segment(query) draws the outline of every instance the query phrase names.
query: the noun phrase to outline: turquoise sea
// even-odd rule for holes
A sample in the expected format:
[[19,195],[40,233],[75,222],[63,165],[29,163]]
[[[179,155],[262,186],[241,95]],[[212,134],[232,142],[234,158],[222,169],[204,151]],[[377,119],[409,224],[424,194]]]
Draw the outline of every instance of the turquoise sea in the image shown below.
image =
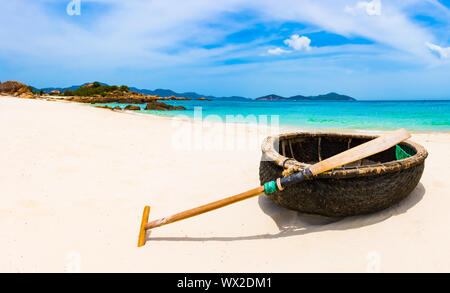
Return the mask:
[[[338,101],[312,101],[296,102],[274,101],[253,101],[248,102],[234,101],[204,101],[195,100],[191,101],[164,101],[169,104],[186,106],[187,110],[181,111],[139,111],[144,113],[168,116],[185,115],[193,118],[195,113],[199,116],[199,108],[203,118],[212,115],[216,115],[225,121],[227,115],[241,115],[245,118],[254,117],[259,121],[261,115],[266,115],[270,125],[272,115],[277,115],[280,126],[292,126],[316,129],[353,129],[376,130],[394,129],[403,127],[413,131],[438,131],[443,132],[450,131],[450,101],[358,101],[354,102]],[[107,105],[125,107],[124,104],[111,103]],[[193,111],[196,107],[197,112]]]

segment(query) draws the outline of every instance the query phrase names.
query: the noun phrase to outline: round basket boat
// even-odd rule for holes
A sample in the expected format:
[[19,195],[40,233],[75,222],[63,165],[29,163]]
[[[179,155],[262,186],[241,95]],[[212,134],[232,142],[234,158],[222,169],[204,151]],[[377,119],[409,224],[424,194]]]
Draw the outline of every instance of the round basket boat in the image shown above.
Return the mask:
[[[320,174],[310,179],[268,195],[271,200],[284,207],[306,213],[318,214],[333,217],[340,217],[371,213],[388,207],[400,201],[409,195],[419,182],[424,169],[424,161],[428,154],[424,147],[411,141],[405,141],[396,146],[367,158]],[[302,169],[306,166],[310,165],[368,141],[377,137],[366,135],[327,133],[302,133],[283,134],[266,138],[262,146],[262,156],[259,173],[261,184]]]

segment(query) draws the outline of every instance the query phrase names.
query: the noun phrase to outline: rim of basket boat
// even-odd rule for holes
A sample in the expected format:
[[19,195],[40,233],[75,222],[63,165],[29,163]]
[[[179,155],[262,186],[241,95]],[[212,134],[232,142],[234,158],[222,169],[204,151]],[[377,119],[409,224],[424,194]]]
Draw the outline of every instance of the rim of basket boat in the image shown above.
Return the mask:
[[[416,151],[416,154],[408,158],[381,163],[358,166],[344,167],[335,168],[320,174],[316,177],[334,177],[332,178],[383,174],[403,170],[423,163],[428,154],[425,148],[421,145],[410,140],[407,140],[400,143]],[[310,164],[297,161],[296,159],[283,156],[275,150],[275,145],[279,143],[280,140],[290,140],[294,143],[296,138],[313,137],[343,137],[365,139],[373,139],[378,137],[378,135],[352,134],[343,134],[328,132],[291,132],[274,136],[270,136],[265,139],[262,144],[262,152],[267,158],[285,169],[291,168],[302,169]]]

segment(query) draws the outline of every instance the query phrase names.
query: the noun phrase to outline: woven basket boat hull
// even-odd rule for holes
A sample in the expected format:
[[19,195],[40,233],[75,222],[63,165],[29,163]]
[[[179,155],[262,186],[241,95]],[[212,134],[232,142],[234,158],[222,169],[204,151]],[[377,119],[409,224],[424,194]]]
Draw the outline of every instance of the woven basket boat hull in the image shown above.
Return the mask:
[[[294,185],[281,192],[278,191],[272,194],[268,195],[271,200],[284,207],[306,213],[318,214],[333,217],[340,217],[371,213],[384,209],[400,201],[409,195],[419,182],[424,169],[424,162],[428,152],[417,143],[406,141],[399,145],[409,150],[414,154],[410,157],[398,161],[395,156],[395,147],[358,162],[320,174],[312,179]],[[320,133],[292,133],[268,138],[264,141],[262,148],[263,152],[259,172],[261,184],[283,176],[282,172],[286,169],[300,169],[306,166],[329,157],[377,137],[375,136],[350,134]]]

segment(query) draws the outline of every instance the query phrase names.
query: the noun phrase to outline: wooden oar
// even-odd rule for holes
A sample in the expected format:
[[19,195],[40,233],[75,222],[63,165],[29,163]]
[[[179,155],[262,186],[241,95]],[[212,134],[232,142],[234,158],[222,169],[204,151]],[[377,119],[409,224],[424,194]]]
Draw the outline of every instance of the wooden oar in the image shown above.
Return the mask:
[[275,192],[277,189],[281,191],[290,185],[300,182],[313,176],[332,169],[370,156],[388,149],[409,138],[410,134],[404,129],[399,129],[362,144],[319,162],[289,176],[268,182],[263,185],[251,190],[188,210],[163,218],[149,222],[147,222],[150,210],[149,206],[145,206],[138,241],[138,247],[144,246],[146,240],[146,230],[162,226],[198,215],[265,193],[268,194]]

